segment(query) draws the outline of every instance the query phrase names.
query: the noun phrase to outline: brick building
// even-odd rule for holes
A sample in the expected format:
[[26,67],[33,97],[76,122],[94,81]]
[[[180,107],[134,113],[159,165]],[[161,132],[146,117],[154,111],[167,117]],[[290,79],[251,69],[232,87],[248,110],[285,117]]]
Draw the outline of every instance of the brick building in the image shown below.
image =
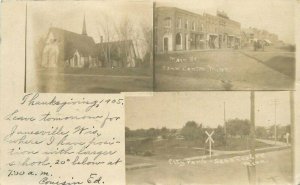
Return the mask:
[[228,18],[228,16],[223,12],[218,11],[216,16],[205,13],[202,15],[191,12],[181,9],[173,7],[156,7],[154,15],[154,29],[155,33],[154,36],[155,48],[156,52],[162,52],[186,50],[209,49],[224,48],[228,48],[236,46],[240,47],[241,37],[241,24]]
[[207,28],[206,27],[207,32],[208,48],[227,48],[240,47],[241,37],[241,25],[240,23],[230,19],[229,18],[225,12],[217,11],[217,16],[212,15],[208,14],[204,14],[205,19]]
[[162,52],[183,50],[200,49],[205,49],[205,37],[204,26],[205,22],[202,15],[197,14],[180,9],[172,7],[160,7],[156,8],[154,20],[155,42],[156,51]]

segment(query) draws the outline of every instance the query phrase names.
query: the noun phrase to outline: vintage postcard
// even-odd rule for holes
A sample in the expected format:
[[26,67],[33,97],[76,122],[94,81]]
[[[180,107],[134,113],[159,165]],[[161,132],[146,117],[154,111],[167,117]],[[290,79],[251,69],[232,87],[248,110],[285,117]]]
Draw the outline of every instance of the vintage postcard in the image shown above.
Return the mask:
[[234,0],[229,1],[219,0],[210,1],[204,0],[177,1],[165,0],[157,0],[154,9],[154,40],[155,62],[155,91],[178,91],[213,90],[290,90],[294,89],[295,77],[295,47],[294,24],[294,13],[295,1],[269,0],[246,0],[242,1]]
[[300,2],[294,0],[149,0],[51,1],[5,1],[0,3],[1,12],[0,85],[0,185],[190,185],[300,185],[299,123],[300,119],[299,68],[295,60],[300,57],[299,48],[295,47],[300,44]]
[[41,2],[27,3],[26,14],[26,66],[26,92],[30,92],[79,93],[108,93],[131,92],[152,91],[153,82],[152,53],[152,24],[153,6],[152,2],[146,1],[96,1],[92,3],[88,2],[47,2]]
[[[25,43],[26,7],[30,7],[29,4],[41,4],[45,2],[3,2],[1,6],[1,35],[0,96],[0,144],[0,185],[94,185],[98,184],[117,185],[125,185],[125,121],[124,108],[125,104],[124,95],[120,94],[86,94],[44,93],[34,92],[24,93],[25,65]],[[61,3],[61,9],[73,6],[72,2]],[[56,85],[60,83],[62,79],[57,79]],[[89,6],[93,7],[93,2],[89,2]],[[35,19],[44,19],[41,15]],[[73,33],[65,32],[77,38]],[[41,24],[49,22],[42,20]],[[49,48],[49,52],[55,51]],[[52,79],[48,76],[47,81]],[[55,10],[53,15],[57,15]]]
[[[170,93],[155,93],[153,97],[136,98],[132,97],[126,99],[126,127],[125,132],[126,146],[126,177],[128,185],[149,184],[176,185],[184,184],[203,185],[217,184],[221,185],[255,184],[260,185],[269,184],[293,184],[293,148],[294,106],[293,93],[287,92],[198,92]],[[144,111],[139,111],[142,104]]]

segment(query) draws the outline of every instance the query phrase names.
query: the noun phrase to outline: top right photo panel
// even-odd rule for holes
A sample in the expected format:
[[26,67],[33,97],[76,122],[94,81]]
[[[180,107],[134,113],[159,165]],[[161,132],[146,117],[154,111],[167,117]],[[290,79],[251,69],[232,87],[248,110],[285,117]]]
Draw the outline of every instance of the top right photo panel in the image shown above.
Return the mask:
[[295,43],[294,20],[294,1],[278,0],[208,0],[186,1],[161,1],[155,1],[154,10],[154,84],[155,91],[194,91],[219,90],[294,90],[295,84],[295,68],[296,64],[295,53],[296,47]]

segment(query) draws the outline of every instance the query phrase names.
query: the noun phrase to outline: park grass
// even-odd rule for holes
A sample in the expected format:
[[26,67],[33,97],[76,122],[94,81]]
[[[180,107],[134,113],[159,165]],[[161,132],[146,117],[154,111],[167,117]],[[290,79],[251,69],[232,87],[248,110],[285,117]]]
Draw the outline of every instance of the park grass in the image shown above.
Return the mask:
[[295,79],[295,67],[296,69],[295,53],[293,52],[286,52],[282,50],[279,50],[275,56],[273,52],[264,51],[266,52],[264,52],[244,51],[243,53],[250,57],[267,66],[283,74],[288,76],[293,79]]
[[129,138],[126,138],[126,143],[125,147],[126,147],[127,154],[131,154],[136,155],[149,157],[157,159],[168,159],[173,158],[173,159],[190,157],[191,156],[197,156],[204,155],[206,151],[202,150],[195,149],[192,147],[201,147],[198,142],[182,140],[171,139],[157,140],[151,140],[145,141],[147,140],[136,139],[136,142],[132,142],[133,140]]
[[286,75],[291,77],[291,78],[295,79],[295,58],[293,57],[280,56],[276,56],[264,62],[264,64],[275,70],[276,70]]
[[[109,93],[132,92],[138,92],[153,91],[153,81],[151,77],[143,78],[138,78],[137,76],[133,76],[129,78],[125,77],[120,77],[116,78],[112,75],[97,76],[87,75],[79,75],[83,73],[76,75],[67,75],[64,73],[57,74],[56,72],[42,71],[37,74],[38,83],[37,84],[37,92],[49,92],[62,93]],[[73,74],[80,72],[75,70],[70,73]],[[87,73],[88,69],[82,71]],[[99,72],[100,75],[99,70],[94,73]]]
[[71,74],[79,74],[98,75],[102,75],[121,76],[152,76],[153,72],[152,68],[151,67],[149,68],[103,68],[100,67],[96,68],[60,68],[59,67],[58,72],[62,73]]
[[[226,146],[224,145],[215,146],[214,149],[216,150],[233,151],[249,150],[250,148],[250,140],[246,137],[242,138],[227,138],[227,142]],[[255,147],[258,148],[263,148],[273,146],[268,144],[258,141],[255,142]]]
[[[126,142],[126,150],[130,148],[136,152],[128,152],[127,155],[135,155],[147,157],[160,160],[173,159],[180,159],[198,156],[208,155],[208,144],[200,141],[177,140],[175,139],[164,139],[166,140],[154,141],[148,140],[148,142],[140,142],[136,143]],[[249,150],[249,141],[246,137],[240,138],[227,138],[227,146],[215,142],[212,146],[212,150],[231,151],[238,151]],[[265,148],[273,145],[266,144],[262,142],[256,141],[256,148]],[[129,140],[126,137],[127,141]]]

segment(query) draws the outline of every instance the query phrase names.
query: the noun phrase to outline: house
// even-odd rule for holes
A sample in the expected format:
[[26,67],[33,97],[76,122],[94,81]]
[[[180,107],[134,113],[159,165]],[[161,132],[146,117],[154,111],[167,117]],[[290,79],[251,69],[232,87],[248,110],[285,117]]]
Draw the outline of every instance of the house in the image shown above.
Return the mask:
[[50,28],[46,38],[44,49],[43,49],[41,66],[47,68],[65,67],[78,68],[110,67],[135,67],[136,55],[134,46],[132,40],[120,41],[95,43],[94,39],[87,35],[85,19],[84,17],[83,23],[82,34],[80,34],[54,27]]

